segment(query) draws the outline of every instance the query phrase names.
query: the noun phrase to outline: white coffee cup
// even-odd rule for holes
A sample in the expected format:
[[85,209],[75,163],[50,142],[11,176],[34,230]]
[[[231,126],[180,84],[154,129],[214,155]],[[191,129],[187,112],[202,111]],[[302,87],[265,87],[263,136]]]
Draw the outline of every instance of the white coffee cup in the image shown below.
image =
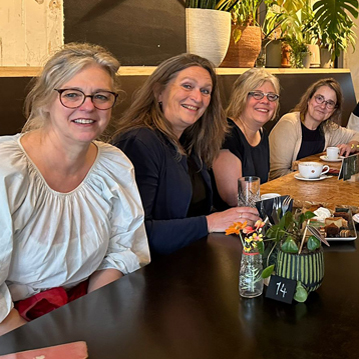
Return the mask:
[[299,171],[302,176],[302,177],[310,179],[318,178],[329,171],[329,167],[328,165],[324,165],[318,162],[300,162],[298,165]]
[[327,157],[330,160],[335,160],[339,158],[340,149],[337,147],[329,147],[326,149]]

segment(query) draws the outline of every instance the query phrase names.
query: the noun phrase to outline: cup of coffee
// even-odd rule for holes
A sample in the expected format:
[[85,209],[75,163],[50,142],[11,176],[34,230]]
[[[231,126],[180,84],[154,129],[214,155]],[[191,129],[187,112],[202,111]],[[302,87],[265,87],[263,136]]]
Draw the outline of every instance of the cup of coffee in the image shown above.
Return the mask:
[[327,147],[326,152],[327,154],[327,158],[330,160],[335,160],[339,158],[340,149],[337,147]]
[[299,171],[302,177],[310,179],[318,178],[329,171],[329,167],[328,165],[324,165],[318,162],[299,162],[298,167]]

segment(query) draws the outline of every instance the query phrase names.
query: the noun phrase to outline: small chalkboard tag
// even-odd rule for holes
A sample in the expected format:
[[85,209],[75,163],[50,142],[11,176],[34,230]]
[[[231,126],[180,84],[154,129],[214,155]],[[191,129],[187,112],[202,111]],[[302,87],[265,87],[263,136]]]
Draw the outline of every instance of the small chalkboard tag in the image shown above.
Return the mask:
[[297,282],[294,280],[287,279],[276,275],[272,275],[266,293],[266,297],[279,301],[291,304],[295,293]]

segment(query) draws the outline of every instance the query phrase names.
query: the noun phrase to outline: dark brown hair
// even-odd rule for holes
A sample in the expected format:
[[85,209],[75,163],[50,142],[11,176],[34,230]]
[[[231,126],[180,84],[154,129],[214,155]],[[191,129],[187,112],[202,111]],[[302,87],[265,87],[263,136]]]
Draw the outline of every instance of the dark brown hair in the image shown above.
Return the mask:
[[[214,158],[218,155],[227,127],[224,113],[221,102],[217,78],[212,64],[206,59],[196,55],[190,54],[182,54],[164,61],[157,68],[148,78],[142,87],[135,93],[133,103],[118,122],[117,129],[114,136],[124,133],[135,128],[145,127],[162,132],[176,148],[179,154],[190,153],[194,150],[197,155],[205,162],[207,166],[211,166]],[[179,72],[185,69],[194,66],[198,66],[203,68],[209,72],[212,80],[212,90],[210,103],[203,115],[192,125],[183,132],[185,140],[181,145],[173,131],[171,123],[165,118],[158,100],[158,95]]]

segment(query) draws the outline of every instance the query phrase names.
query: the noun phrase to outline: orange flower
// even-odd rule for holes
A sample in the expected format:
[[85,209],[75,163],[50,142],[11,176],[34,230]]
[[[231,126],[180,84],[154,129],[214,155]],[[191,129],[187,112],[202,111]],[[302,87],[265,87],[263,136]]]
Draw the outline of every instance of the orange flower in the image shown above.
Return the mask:
[[245,223],[237,222],[233,223],[227,230],[226,228],[226,235],[235,234],[239,235],[240,230],[244,229],[247,225],[247,221],[243,222]]
[[253,227],[247,226],[243,229],[243,233],[245,234],[249,234],[254,232],[256,230],[252,228]]

